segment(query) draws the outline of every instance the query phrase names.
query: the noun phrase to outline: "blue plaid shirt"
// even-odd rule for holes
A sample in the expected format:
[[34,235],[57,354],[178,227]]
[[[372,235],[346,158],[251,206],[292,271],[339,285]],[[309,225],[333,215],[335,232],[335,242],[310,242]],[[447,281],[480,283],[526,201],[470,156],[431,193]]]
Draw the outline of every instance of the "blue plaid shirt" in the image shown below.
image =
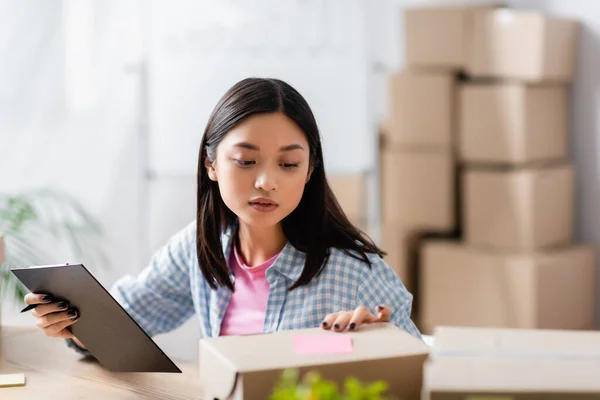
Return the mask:
[[[309,284],[290,291],[286,289],[300,276],[305,260],[305,254],[297,250],[288,242],[274,263],[266,272],[270,288],[263,332],[273,332],[283,330],[318,327],[327,314],[344,310],[353,310],[362,304],[375,313],[377,305],[384,304],[392,308],[391,322],[417,337],[422,337],[410,318],[412,297],[390,266],[378,256],[373,254],[368,255],[372,265],[371,269],[362,261],[355,259],[337,249],[332,249],[328,262],[322,273]],[[136,277],[126,276],[117,281],[110,292],[123,307],[150,336],[174,330],[196,314],[199,319],[203,337],[219,337],[222,321],[231,296],[228,288],[211,289],[200,272],[196,252],[196,226],[194,222],[172,237],[165,246],[154,255],[149,266]],[[223,235],[224,256],[227,261],[232,247],[231,232]]]

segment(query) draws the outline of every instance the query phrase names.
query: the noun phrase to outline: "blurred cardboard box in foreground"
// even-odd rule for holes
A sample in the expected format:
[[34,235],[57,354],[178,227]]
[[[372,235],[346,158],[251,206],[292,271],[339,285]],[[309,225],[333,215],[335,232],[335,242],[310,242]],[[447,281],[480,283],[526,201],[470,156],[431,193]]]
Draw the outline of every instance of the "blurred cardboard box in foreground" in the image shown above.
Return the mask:
[[444,399],[509,399],[513,400],[540,399],[600,399],[600,350],[600,333],[551,330],[529,330],[441,327],[435,330],[435,342],[431,355],[424,368],[423,400]]
[[[267,399],[278,381],[284,369],[298,368],[301,376],[309,370],[318,372],[327,379],[342,385],[346,377],[353,376],[364,382],[386,381],[389,386],[388,394],[395,395],[407,400],[420,398],[423,366],[430,350],[425,343],[393,325],[386,323],[360,326],[359,331],[348,333],[339,333],[320,329],[290,330],[273,333],[245,336],[230,336],[200,339],[200,377],[204,387],[204,399],[237,399],[242,400]],[[350,335],[352,351],[346,354],[299,354],[294,344],[300,338],[305,340],[310,336],[318,343],[319,337],[338,338],[342,339],[342,335]]]

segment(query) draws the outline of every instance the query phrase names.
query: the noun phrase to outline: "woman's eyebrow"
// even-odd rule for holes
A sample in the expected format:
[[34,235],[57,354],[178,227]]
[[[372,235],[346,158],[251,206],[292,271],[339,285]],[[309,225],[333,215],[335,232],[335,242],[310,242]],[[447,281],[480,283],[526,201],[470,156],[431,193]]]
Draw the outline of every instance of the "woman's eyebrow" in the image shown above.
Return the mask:
[[240,142],[233,145],[233,147],[236,147],[243,148],[256,151],[259,151],[260,149],[259,147],[254,145],[247,142]]
[[[257,146],[247,142],[240,142],[235,144],[234,143],[234,147],[244,148],[249,150],[258,151],[261,149]],[[296,150],[304,150],[304,147],[298,144],[292,144],[290,145],[284,146],[279,149],[280,153],[281,152]]]
[[295,150],[304,150],[304,147],[298,144],[294,144],[290,145],[284,146],[279,149],[280,152]]

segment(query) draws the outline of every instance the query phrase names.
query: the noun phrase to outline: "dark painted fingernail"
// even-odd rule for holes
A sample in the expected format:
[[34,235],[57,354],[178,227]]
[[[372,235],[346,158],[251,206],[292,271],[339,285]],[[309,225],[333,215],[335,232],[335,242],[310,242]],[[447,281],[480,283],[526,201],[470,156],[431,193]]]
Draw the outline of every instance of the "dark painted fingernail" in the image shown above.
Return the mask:
[[76,315],[76,311],[72,309],[71,309],[67,312],[67,316],[71,317],[75,317]]
[[384,307],[380,305],[381,306],[379,306],[376,308],[380,311],[383,311]]
[[349,326],[350,331],[351,330],[354,330],[356,326],[356,325],[355,323],[351,323]]
[[71,322],[72,320],[73,322],[77,320],[78,318],[79,317],[75,317],[71,318]]
[[340,327],[340,325],[339,324],[335,324],[334,327],[335,329],[339,329]]
[[326,327],[328,325],[326,321],[323,321],[322,324],[322,326]]
[[67,307],[67,303],[63,301],[62,301],[57,305],[59,309],[66,309]]
[[42,298],[43,303],[44,302],[51,302],[53,300],[52,296],[48,295],[47,295]]

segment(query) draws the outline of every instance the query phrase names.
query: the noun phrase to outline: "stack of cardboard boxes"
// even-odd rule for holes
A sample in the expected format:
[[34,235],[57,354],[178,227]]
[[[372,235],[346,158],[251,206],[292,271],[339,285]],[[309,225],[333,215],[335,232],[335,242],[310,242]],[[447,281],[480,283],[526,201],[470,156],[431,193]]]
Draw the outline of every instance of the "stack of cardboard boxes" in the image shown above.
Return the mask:
[[[568,159],[569,119],[568,89],[574,75],[578,26],[576,22],[539,13],[479,4],[416,7],[405,10],[406,69],[389,77],[389,116],[381,128],[382,246],[388,253],[387,262],[395,269],[415,298],[415,313],[420,330],[427,333],[436,325],[453,325],[540,328],[588,328],[593,323],[594,255],[590,247],[573,244],[573,220],[574,170]],[[463,237],[463,241],[429,240],[431,235]]]
[[[447,325],[528,328],[586,329],[592,327],[594,296],[594,253],[589,247],[573,244],[574,194],[574,170],[568,158],[569,126],[568,88],[573,78],[578,26],[576,22],[539,13],[501,8],[446,7],[442,8],[424,8],[407,12],[406,17],[409,56],[412,46],[418,48],[418,54],[434,53],[433,46],[464,50],[462,64],[446,65],[464,72],[464,77],[456,86],[457,115],[456,127],[457,159],[460,172],[458,185],[462,241],[428,241],[421,247],[420,312],[420,329],[429,333],[434,326]],[[412,25],[420,27],[410,36]],[[461,35],[452,35],[460,26]]]

